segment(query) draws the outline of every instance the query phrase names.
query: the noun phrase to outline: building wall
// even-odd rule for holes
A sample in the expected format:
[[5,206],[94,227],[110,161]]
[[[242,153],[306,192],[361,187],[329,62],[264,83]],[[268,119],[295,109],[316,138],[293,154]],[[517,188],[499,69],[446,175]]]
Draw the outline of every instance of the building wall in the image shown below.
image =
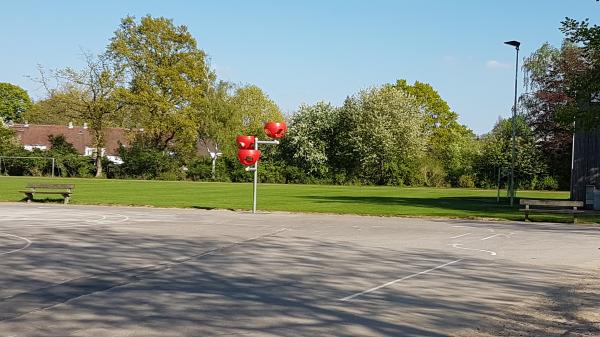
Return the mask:
[[571,181],[571,200],[585,201],[585,185],[594,185],[600,189],[600,129],[593,131],[578,131],[575,135],[574,154],[573,167]]

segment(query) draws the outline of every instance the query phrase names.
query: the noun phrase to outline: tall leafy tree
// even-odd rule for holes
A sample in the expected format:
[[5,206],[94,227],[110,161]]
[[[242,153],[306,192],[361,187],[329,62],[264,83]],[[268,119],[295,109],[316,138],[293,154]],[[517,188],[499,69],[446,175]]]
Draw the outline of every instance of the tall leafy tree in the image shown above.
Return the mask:
[[428,139],[427,143],[429,160],[423,163],[436,165],[436,162],[440,164],[452,183],[456,184],[460,176],[470,173],[472,160],[475,153],[475,136],[471,130],[458,122],[458,114],[451,110],[448,104],[434,88],[429,84],[417,81],[412,85],[408,84],[406,80],[398,80],[394,85],[394,87],[405,92],[414,97],[420,109],[424,114],[423,132]]
[[525,110],[525,117],[536,138],[536,143],[542,152],[550,174],[558,180],[562,188],[568,188],[570,177],[570,160],[571,152],[573,116],[565,119],[565,112],[569,110],[575,100],[569,91],[570,81],[578,74],[586,71],[587,65],[581,48],[569,42],[565,42],[561,48],[556,48],[546,43],[524,60],[523,68],[525,75],[525,83],[528,93],[522,96],[520,101]]
[[268,95],[261,89],[254,85],[237,87],[231,99],[231,103],[234,108],[234,113],[231,127],[244,134],[261,136],[264,135],[263,128],[265,122],[272,121],[280,122],[284,120],[282,113],[276,103],[270,99]]
[[[496,180],[498,169],[505,169],[509,167],[512,159],[511,151],[512,141],[512,119],[501,119],[495,126],[490,133],[483,136],[481,140],[482,144],[481,154],[477,162],[478,179],[490,185],[494,185]],[[516,154],[515,171],[516,183],[521,186],[526,186],[535,188],[535,181],[540,178],[546,175],[546,165],[542,157],[543,155],[536,145],[536,139],[530,127],[522,116],[518,116],[516,120]]]
[[296,113],[291,117],[290,121],[289,130],[286,136],[282,141],[281,152],[289,163],[301,169],[305,172],[316,177],[322,178],[327,177],[331,170],[331,164],[330,160],[331,154],[334,150],[333,143],[336,128],[339,122],[339,108],[334,107],[330,103],[320,102],[313,105],[301,105]]
[[[85,65],[81,70],[68,68],[52,71],[50,75],[56,79],[59,85],[57,88],[50,88],[47,80],[48,76],[40,69],[41,76],[40,81],[47,87],[49,96],[43,104],[55,108],[51,112],[59,114],[55,119],[64,119],[73,120],[88,124],[93,137],[93,145],[95,149],[95,159],[96,177],[102,176],[102,149],[105,144],[105,128],[112,125],[114,120],[125,105],[123,97],[128,93],[123,86],[125,72],[121,66],[112,62],[105,54],[97,56],[87,53],[84,55]],[[39,118],[44,118],[34,114]]]
[[168,149],[180,153],[190,153],[194,151],[198,137],[199,120],[207,109],[209,88],[215,79],[215,74],[208,68],[205,52],[198,48],[195,38],[191,35],[186,26],[175,26],[172,20],[161,17],[156,18],[149,16],[142,17],[138,23],[134,17],[128,16],[122,20],[108,47],[108,52],[115,62],[125,67],[129,81],[129,91],[126,96],[127,101],[134,106],[137,113],[136,119],[140,127],[144,127],[144,139],[156,149],[164,151]]
[[19,86],[9,83],[2,82],[0,85],[0,118],[7,121],[21,122],[23,114],[33,105],[27,92]]
[[79,113],[71,102],[77,101],[77,99],[82,93],[76,92],[74,88],[56,88],[50,90],[47,96],[35,102],[29,110],[25,112],[23,116],[24,120],[34,124],[66,125],[70,122],[82,123],[79,117]]
[[362,91],[355,95],[347,98],[340,111],[339,122],[335,134],[335,147],[334,162],[337,167],[341,167],[350,179],[372,184],[391,184],[395,185],[409,183],[411,178],[411,167],[415,165],[422,156],[425,149],[426,139],[423,135],[423,125],[425,117],[415,98],[403,91],[391,85],[386,85]]
[[578,21],[567,17],[562,23],[561,31],[565,34],[567,42],[572,43],[579,47],[581,52],[580,57],[583,61],[585,66],[580,69],[569,77],[566,93],[573,99],[563,111],[563,118],[569,121],[577,120],[577,127],[590,129],[600,127],[600,26],[596,25],[590,25],[589,20]]
[[10,153],[16,149],[20,147],[14,131],[6,126],[2,123],[0,123],[0,155],[6,155]]
[[236,86],[220,81],[209,87],[207,104],[205,109],[200,112],[198,118],[198,132],[200,139],[207,144],[212,143],[222,151],[232,154],[236,147],[234,141],[236,135],[256,135],[260,137],[264,136],[263,127],[266,121],[283,121],[284,119],[277,104],[270,99],[266,93],[258,87],[253,85],[241,86]]

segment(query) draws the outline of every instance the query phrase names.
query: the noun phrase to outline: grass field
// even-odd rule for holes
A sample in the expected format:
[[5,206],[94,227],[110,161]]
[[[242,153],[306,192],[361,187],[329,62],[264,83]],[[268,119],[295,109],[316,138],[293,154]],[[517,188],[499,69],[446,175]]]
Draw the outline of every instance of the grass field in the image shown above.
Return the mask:
[[[493,218],[515,220],[523,220],[523,215],[517,210],[517,206],[510,207],[504,198],[501,204],[496,204],[496,190],[444,188],[417,188],[305,185],[260,184],[258,192],[258,211],[320,212],[327,213],[396,216],[422,216],[468,218]],[[252,184],[121,180],[62,178],[8,177],[0,177],[0,201],[9,201],[16,202],[24,200],[24,195],[19,192],[28,183],[73,183],[75,187],[72,199],[72,204],[107,205],[122,205],[141,206],[247,210],[251,209],[252,197]],[[517,196],[526,198],[563,199],[569,198],[568,192],[522,191]],[[567,220],[569,217],[553,216],[534,216],[540,220]],[[46,202],[61,202],[55,199]]]

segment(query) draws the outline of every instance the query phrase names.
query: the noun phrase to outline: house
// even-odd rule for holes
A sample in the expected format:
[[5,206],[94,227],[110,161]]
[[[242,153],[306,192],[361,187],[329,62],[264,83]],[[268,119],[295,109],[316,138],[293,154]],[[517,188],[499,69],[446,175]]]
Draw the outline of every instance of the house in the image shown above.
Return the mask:
[[[24,124],[9,124],[8,127],[14,130],[18,139],[25,149],[31,151],[35,149],[48,150],[51,146],[48,136],[52,135],[56,136],[63,135],[67,141],[73,145],[79,154],[92,157],[96,149],[93,145],[93,136],[86,122],[81,126],[74,126],[72,122],[67,125],[46,125]],[[128,145],[127,130],[122,128],[105,128],[104,132],[105,138],[105,146],[102,150],[101,156],[105,156],[111,161],[118,164],[122,163],[118,151],[120,144]]]

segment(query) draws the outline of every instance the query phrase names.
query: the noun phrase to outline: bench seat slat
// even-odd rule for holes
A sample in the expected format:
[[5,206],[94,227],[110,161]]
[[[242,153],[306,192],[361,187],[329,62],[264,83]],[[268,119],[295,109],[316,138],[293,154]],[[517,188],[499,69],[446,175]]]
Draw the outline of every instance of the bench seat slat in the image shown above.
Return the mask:
[[69,184],[28,184],[25,188],[36,189],[73,189],[75,185]]
[[529,208],[531,209],[521,209],[519,210],[523,212],[536,213],[560,213],[569,214],[580,213],[584,213],[586,212],[582,210],[564,209],[533,209]]
[[584,205],[582,201],[559,200],[547,200],[527,199],[521,199],[519,203],[522,205],[543,206],[554,207],[583,207]]
[[43,195],[61,195],[64,199],[64,204],[68,204],[72,193],[72,189],[74,188],[74,184],[35,184],[31,183],[26,185],[25,190],[18,191],[25,194],[28,203],[32,202],[34,195],[38,194]]
[[63,195],[68,194],[68,195],[72,194],[72,192],[66,191],[20,191],[21,193],[40,194],[58,194]]

